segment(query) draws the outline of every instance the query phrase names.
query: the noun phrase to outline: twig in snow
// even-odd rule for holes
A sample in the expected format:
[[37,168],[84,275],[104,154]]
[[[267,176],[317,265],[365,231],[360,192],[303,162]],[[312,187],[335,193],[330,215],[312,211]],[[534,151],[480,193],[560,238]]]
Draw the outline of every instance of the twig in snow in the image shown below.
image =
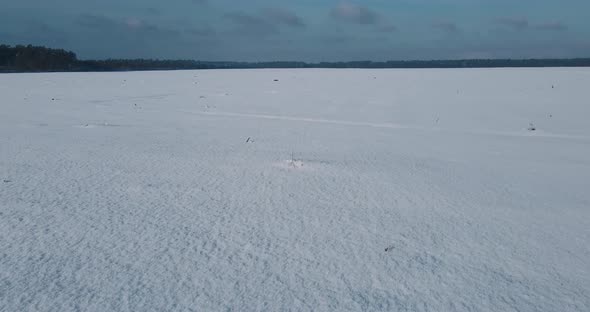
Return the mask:
[[529,127],[527,130],[532,131],[536,131],[536,128],[532,122],[531,124],[530,122]]

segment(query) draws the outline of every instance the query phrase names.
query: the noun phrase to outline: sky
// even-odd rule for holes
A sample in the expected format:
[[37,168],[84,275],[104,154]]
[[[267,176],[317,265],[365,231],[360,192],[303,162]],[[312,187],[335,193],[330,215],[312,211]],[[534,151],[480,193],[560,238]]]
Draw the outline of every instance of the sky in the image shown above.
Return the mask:
[[173,0],[166,1],[156,0],[0,0],[0,43],[41,45],[72,50],[82,59],[131,58],[190,59],[213,61],[322,61],[448,59],[479,58],[553,58],[590,57],[590,0],[369,0],[363,1],[329,0]]

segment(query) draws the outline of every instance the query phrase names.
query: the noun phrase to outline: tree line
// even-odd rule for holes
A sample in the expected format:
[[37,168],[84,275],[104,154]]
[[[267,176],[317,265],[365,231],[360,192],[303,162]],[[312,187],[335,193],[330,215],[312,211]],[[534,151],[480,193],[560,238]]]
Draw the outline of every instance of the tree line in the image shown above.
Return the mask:
[[558,59],[484,59],[389,61],[380,62],[366,61],[305,63],[307,62],[217,62],[186,60],[131,59],[79,60],[75,53],[61,49],[54,49],[40,46],[24,45],[11,46],[2,44],[0,48],[0,72],[33,72],[68,71],[125,71],[158,70],[207,69],[245,69],[268,68],[484,68],[507,67],[590,67],[590,58]]

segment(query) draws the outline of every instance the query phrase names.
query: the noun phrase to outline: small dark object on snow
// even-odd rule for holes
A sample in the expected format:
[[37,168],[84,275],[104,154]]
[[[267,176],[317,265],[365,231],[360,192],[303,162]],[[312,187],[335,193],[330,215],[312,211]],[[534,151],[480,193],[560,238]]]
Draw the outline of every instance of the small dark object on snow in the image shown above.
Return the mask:
[[554,85],[552,85],[552,89],[554,89]]
[[201,99],[207,98],[204,96],[200,96]]
[[255,142],[250,138],[252,137],[248,137],[246,141],[246,143]]
[[5,179],[4,179],[3,182],[5,183],[9,183],[13,181]]
[[385,247],[385,252],[388,252],[393,250],[394,248],[394,246],[390,246],[386,248]]
[[536,126],[535,128],[534,124],[530,123],[529,126],[530,127],[526,130],[532,131],[536,131]]
[[50,99],[53,101],[55,101],[55,98]]
[[280,80],[278,79],[274,79],[275,82],[278,82]]

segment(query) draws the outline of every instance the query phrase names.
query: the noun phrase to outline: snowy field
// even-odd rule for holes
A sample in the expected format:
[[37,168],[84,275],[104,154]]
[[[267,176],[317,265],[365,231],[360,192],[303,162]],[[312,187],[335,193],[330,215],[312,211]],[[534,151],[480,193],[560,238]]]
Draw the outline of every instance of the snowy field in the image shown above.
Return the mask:
[[0,74],[0,311],[568,311],[590,311],[590,69],[384,70],[245,70],[108,73]]

